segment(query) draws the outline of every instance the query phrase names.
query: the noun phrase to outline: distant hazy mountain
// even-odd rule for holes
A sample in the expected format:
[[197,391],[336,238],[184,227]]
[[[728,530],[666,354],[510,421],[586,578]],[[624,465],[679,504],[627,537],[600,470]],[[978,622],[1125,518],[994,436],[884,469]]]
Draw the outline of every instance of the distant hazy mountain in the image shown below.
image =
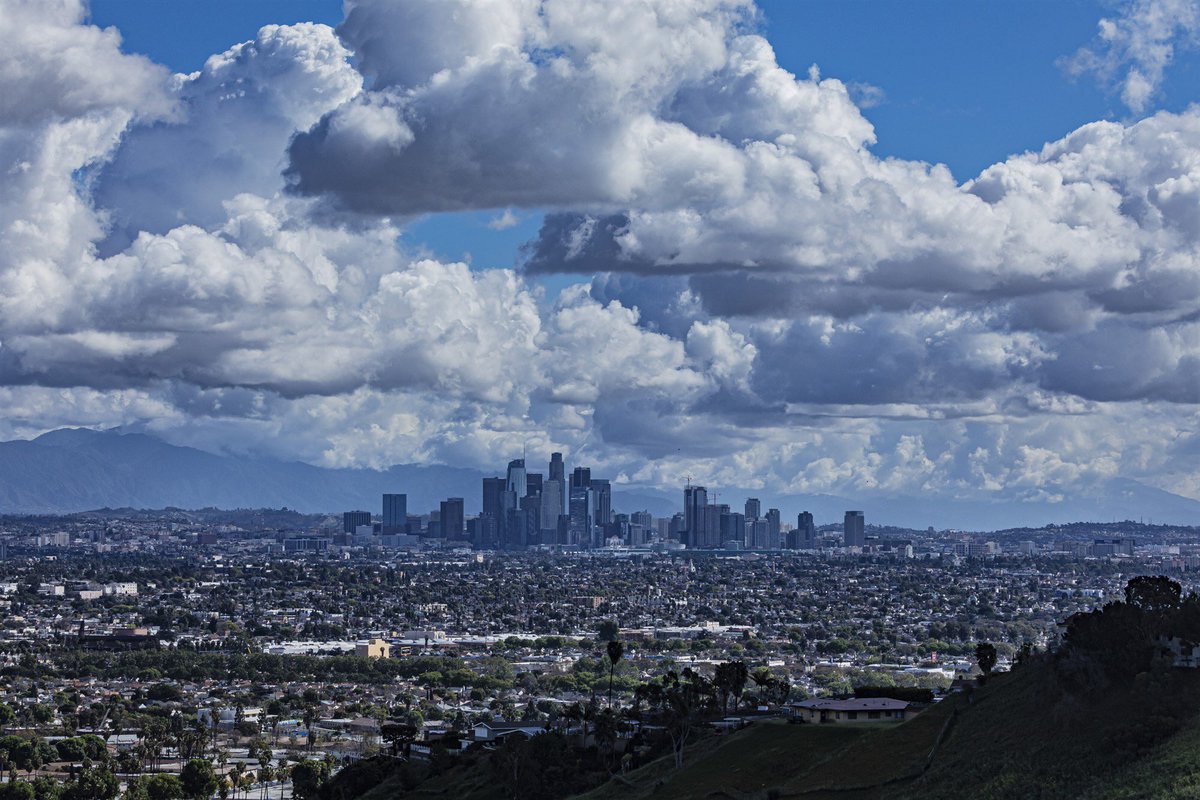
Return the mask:
[[[0,443],[0,513],[58,513],[117,507],[148,508],[288,508],[309,513],[362,509],[378,513],[383,492],[406,492],[412,513],[428,512],[446,497],[463,496],[469,514],[480,509],[482,471],[442,466],[398,465],[382,471],[362,469],[326,469],[302,463],[207,453],[193,448],[174,446],[147,434],[65,428],[33,439]],[[721,486],[718,500],[740,510],[746,496],[760,497],[763,508],[780,507],[786,521],[794,522],[797,511],[809,509],[820,523],[839,522],[845,509],[863,509],[869,522],[920,528],[927,526],[987,530],[1061,522],[1140,519],[1179,524],[1200,524],[1200,502],[1151,488],[1130,480],[1116,479],[1084,495],[1058,503],[1028,503],[1006,500],[979,502],[922,497],[858,498],[789,495]],[[648,510],[657,517],[670,515],[682,506],[682,490],[628,487],[614,491],[613,508],[622,511]]]
[[0,442],[0,513],[29,512],[49,513],[88,510],[104,507],[162,508],[166,507],[275,508],[286,507],[306,512],[324,512],[357,509],[379,512],[383,492],[407,492],[413,513],[428,511],[448,496],[463,496],[468,508],[479,508],[482,472],[442,466],[396,466],[384,471],[357,469],[327,469],[295,462],[211,454],[193,448],[173,446],[149,435],[62,429],[28,441]]

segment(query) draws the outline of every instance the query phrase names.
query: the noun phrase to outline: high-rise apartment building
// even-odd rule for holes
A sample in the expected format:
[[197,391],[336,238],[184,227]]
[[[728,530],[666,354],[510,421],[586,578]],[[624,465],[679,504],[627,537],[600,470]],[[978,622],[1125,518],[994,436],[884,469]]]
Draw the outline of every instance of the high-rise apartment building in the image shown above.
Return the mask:
[[798,514],[797,521],[797,526],[789,543],[789,547],[793,549],[814,549],[816,545],[816,535],[814,517],[810,512],[804,511]]
[[440,518],[442,537],[449,541],[463,541],[465,537],[464,500],[460,497],[446,499],[440,503]]
[[683,543],[690,547],[699,547],[704,538],[705,513],[704,509],[707,505],[707,492],[704,486],[689,485],[685,487],[684,510],[684,522]]
[[591,546],[593,519],[592,492],[586,487],[575,487],[571,489],[569,501],[569,540],[567,544],[582,546]]
[[364,525],[368,526],[372,524],[372,516],[370,512],[366,511],[348,511],[343,513],[343,532],[347,534],[354,534],[359,526]]
[[851,510],[845,512],[844,523],[844,546],[849,547],[863,547],[865,544],[865,517],[862,511]]
[[781,517],[779,509],[772,508],[768,510],[765,518],[767,525],[766,548],[770,550],[777,550],[781,548]]
[[768,543],[768,525],[766,520],[761,518],[754,520],[746,520],[746,546],[751,549],[759,550],[763,550],[767,549]]
[[502,533],[506,519],[507,479],[498,477],[483,478],[481,521],[475,526],[480,537],[474,546],[484,549],[497,549],[503,540]]
[[729,516],[730,508],[727,504],[709,504],[703,510],[703,525],[699,537],[689,546],[707,549],[716,549],[720,544],[721,515]]
[[606,479],[590,479],[590,488],[592,492],[594,502],[593,521],[596,526],[606,526],[612,522],[612,498],[610,481]]
[[759,499],[755,498],[748,498],[745,502],[745,518],[749,520],[758,520],[761,516],[761,504]]
[[721,515],[720,543],[721,547],[728,547],[734,542],[740,547],[745,547],[745,538],[746,518],[743,514],[732,512]]
[[382,494],[382,520],[383,532],[387,534],[403,533],[407,524],[407,494]]

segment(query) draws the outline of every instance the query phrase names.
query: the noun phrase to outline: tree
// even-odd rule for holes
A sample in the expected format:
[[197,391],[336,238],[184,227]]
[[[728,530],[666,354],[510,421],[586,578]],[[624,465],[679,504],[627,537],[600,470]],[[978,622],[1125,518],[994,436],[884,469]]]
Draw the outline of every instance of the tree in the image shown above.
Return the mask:
[[32,781],[32,786],[34,793],[35,800],[59,800],[62,793],[62,785],[56,780],[48,776],[39,776]]
[[194,758],[188,761],[181,771],[180,780],[185,796],[197,800],[204,800],[210,797],[217,790],[218,780],[211,762],[207,759]]
[[0,800],[35,800],[35,794],[33,786],[30,783],[22,781],[11,781],[0,786]]
[[402,754],[405,758],[409,757],[411,745],[416,739],[418,732],[418,727],[406,722],[388,722],[381,726],[380,732],[383,739],[392,745],[392,755],[396,757]]
[[61,796],[62,800],[114,800],[119,793],[120,789],[119,781],[109,769],[100,767],[83,770],[74,782],[68,784],[63,790]]
[[997,661],[997,650],[993,644],[986,642],[981,642],[976,645],[975,654],[976,660],[979,667],[984,676],[989,676]]
[[609,661],[609,667],[608,706],[612,708],[612,697],[613,681],[616,664],[622,659],[624,652],[623,644],[615,638],[608,641],[606,648]]
[[229,773],[235,799],[238,795],[238,793],[243,784],[242,778],[245,772],[245,765],[241,762],[237,762]]
[[750,677],[759,691],[759,697],[760,701],[765,700],[769,689],[774,679],[774,678],[768,667],[760,667],[753,672]]
[[313,744],[313,725],[319,718],[318,708],[313,704],[307,704],[304,709],[303,714],[303,719],[306,729],[306,741],[307,749],[311,751]]
[[1180,584],[1164,576],[1138,576],[1129,581],[1124,591],[1127,603],[1145,612],[1160,614],[1177,610],[1181,603],[1182,588]]
[[659,683],[647,683],[644,694],[652,717],[665,728],[671,741],[676,768],[682,768],[684,750],[694,723],[710,700],[715,702],[715,690],[712,683],[689,668],[685,668],[680,674],[669,670]]
[[619,624],[614,620],[606,619],[600,621],[597,628],[598,632],[598,638],[602,641],[615,641],[619,635]]
[[124,800],[182,800],[184,793],[183,785],[177,776],[166,774],[155,774],[137,778],[130,782]]
[[291,777],[293,785],[293,796],[298,800],[317,800],[321,786],[330,776],[330,766],[324,762],[308,759],[297,764],[292,768]]
[[737,660],[729,663],[731,663],[730,685],[732,694],[735,700],[735,710],[740,707],[741,699],[746,685],[749,679],[749,672],[748,667],[744,661]]
[[561,734],[550,732],[536,735],[529,739],[519,735],[508,735],[494,753],[490,763],[495,776],[503,785],[509,797],[525,800],[547,800],[574,795],[587,788],[586,773],[577,753]]
[[620,729],[620,720],[614,710],[610,707],[601,711],[597,716],[595,722],[595,738],[600,756],[610,772],[613,753],[618,737]]

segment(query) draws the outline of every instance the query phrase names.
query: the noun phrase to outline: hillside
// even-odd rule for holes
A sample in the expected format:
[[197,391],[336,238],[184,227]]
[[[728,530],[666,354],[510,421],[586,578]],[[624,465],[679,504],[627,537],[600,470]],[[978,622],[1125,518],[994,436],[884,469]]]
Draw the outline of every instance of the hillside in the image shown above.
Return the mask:
[[[1146,715],[1139,692],[1119,692],[1087,704],[1065,695],[1051,701],[1045,666],[1037,666],[998,676],[975,693],[970,703],[964,695],[950,698],[900,726],[819,727],[766,722],[720,740],[704,742],[691,749],[683,770],[675,771],[667,757],[581,796],[590,800],[683,800],[696,797],[872,800],[886,798],[1041,798],[1131,799],[1200,797],[1200,686],[1200,675],[1181,671],[1172,684],[1172,693],[1190,712],[1183,729],[1158,744],[1139,748],[1133,744],[1154,738],[1147,729],[1157,724]],[[933,747],[943,726],[948,731],[935,752]]]
[[[1181,730],[1152,743],[1164,733],[1142,705],[1145,696],[1140,691],[1117,692],[1088,704],[1066,694],[1053,699],[1046,693],[1056,691],[1047,664],[1037,664],[995,677],[969,699],[964,695],[953,696],[902,725],[816,726],[764,721],[732,735],[701,738],[688,748],[684,768],[676,770],[669,755],[577,796],[583,800],[690,800],[694,798],[807,798],[811,800],[882,800],[1022,798],[1100,800],[1184,799],[1200,797],[1200,674],[1180,670],[1171,680],[1169,692],[1189,712]],[[485,756],[474,755],[466,762],[431,777],[421,772],[419,782],[393,774],[357,793],[344,790],[336,794],[361,800],[449,797],[502,800],[507,796]]]

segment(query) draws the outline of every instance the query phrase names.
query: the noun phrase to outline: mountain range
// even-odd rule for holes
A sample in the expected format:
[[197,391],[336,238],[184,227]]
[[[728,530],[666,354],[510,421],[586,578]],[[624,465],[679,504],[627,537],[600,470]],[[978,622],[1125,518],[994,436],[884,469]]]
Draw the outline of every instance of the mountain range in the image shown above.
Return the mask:
[[[479,512],[483,471],[438,465],[396,465],[384,470],[329,468],[275,459],[213,453],[169,443],[150,434],[61,428],[33,439],[0,442],[0,513],[66,513],[106,508],[285,508],[312,513],[360,509],[378,511],[383,492],[406,492],[412,513],[433,509],[446,497],[464,497],[467,513]],[[788,522],[802,509],[813,512],[819,524],[839,521],[847,508],[864,509],[869,522],[915,528],[928,527],[991,530],[1077,521],[1104,521],[1147,518],[1159,523],[1200,524],[1200,502],[1125,479],[1114,479],[1060,502],[1029,502],[1000,498],[990,501],[904,496],[845,497],[832,495],[801,495],[723,486],[717,499],[739,509],[745,497],[760,497],[763,508],[779,507]],[[670,515],[682,507],[682,490],[629,486],[614,490],[613,507],[620,511],[648,510],[657,517]]]

